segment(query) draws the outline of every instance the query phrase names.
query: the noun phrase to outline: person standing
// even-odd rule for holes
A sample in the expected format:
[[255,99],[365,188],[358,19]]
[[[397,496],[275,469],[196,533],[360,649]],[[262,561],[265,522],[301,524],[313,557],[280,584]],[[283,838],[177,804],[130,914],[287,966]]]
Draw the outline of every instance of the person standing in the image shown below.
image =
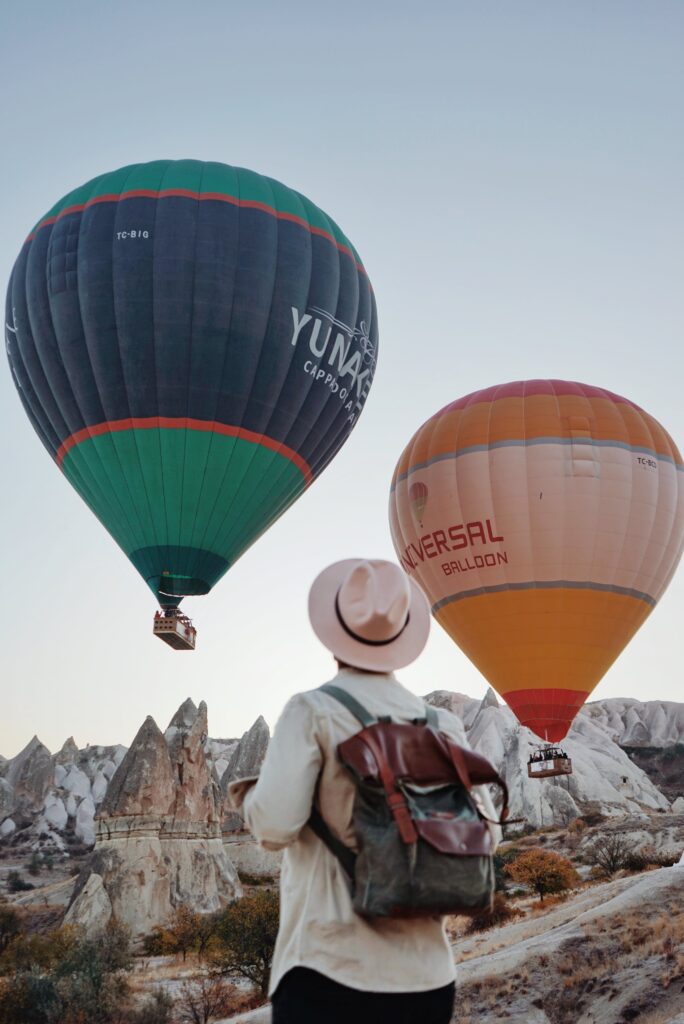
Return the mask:
[[[314,805],[335,838],[355,850],[352,822],[355,787],[336,755],[337,745],[360,730],[358,721],[344,705],[320,689],[296,694],[287,704],[277,724],[258,778],[237,780],[229,786],[230,799],[264,849],[285,849],[281,873],[281,913],[269,989],[276,1024],[448,1024],[453,1013],[455,967],[441,917],[366,919],[353,912],[349,881],[340,863],[307,824]],[[309,597],[309,615],[314,632],[335,658],[339,669],[332,682],[374,715],[408,722],[425,715],[424,702],[402,686],[393,673],[414,661],[424,649],[430,630],[430,609],[422,590],[393,563],[381,560],[348,559],[329,566],[314,580]],[[445,709],[437,709],[440,730],[462,745],[463,733],[460,721]],[[493,804],[486,787],[476,787],[472,794],[487,817],[494,818]]]

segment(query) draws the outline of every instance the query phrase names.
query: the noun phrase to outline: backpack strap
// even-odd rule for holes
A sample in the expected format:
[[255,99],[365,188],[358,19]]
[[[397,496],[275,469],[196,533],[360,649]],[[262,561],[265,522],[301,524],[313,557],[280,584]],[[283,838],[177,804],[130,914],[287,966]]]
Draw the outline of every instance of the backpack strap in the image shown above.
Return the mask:
[[343,689],[331,683],[328,683],[320,687],[319,689],[334,698],[346,708],[361,724],[365,728],[377,723],[378,719],[374,716],[362,705],[353,697]]
[[[353,883],[357,854],[334,835],[315,805],[313,805],[307,824],[315,834],[338,860],[350,880]],[[376,723],[377,719],[359,702],[342,688],[330,683],[324,685],[319,688],[341,704],[357,719],[364,728]]]
[[431,705],[425,703],[425,714],[427,726],[439,731],[439,717],[435,708]]
[[307,824],[316,835],[339,861],[349,879],[353,881],[357,854],[334,835],[316,807],[312,806],[311,813]]

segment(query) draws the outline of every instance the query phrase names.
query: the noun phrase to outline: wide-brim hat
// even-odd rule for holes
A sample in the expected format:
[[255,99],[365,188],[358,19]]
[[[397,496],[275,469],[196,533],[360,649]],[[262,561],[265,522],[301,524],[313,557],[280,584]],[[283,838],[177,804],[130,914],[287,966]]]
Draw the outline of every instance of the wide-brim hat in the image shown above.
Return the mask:
[[309,617],[316,635],[338,660],[353,667],[378,672],[387,672],[404,667],[416,659],[426,645],[430,628],[430,609],[426,598],[419,586],[394,563],[383,560],[357,559],[341,560],[324,569],[315,580],[309,593]]

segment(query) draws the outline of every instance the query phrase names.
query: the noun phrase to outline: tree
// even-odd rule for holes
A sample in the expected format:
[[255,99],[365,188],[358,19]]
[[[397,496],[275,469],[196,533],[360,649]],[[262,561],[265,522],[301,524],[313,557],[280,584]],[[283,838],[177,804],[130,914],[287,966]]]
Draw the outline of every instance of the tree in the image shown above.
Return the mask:
[[129,989],[126,974],[131,970],[133,961],[130,949],[130,939],[127,930],[117,923],[111,923],[102,935],[92,939],[83,938],[73,946],[56,966],[52,974],[61,1003],[59,1019],[60,1024],[114,1024],[127,997]]
[[196,924],[197,947],[199,960],[203,960],[210,943],[216,934],[221,918],[221,913],[215,913],[211,914],[198,914]]
[[522,854],[505,867],[506,872],[517,882],[528,886],[537,892],[542,903],[545,895],[564,891],[579,883],[579,878],[570,861],[555,852],[533,849]]
[[78,931],[69,925],[46,933],[37,932],[30,934],[22,930],[9,945],[0,961],[0,974],[11,974],[24,971],[43,972],[51,970],[78,942]]
[[211,958],[212,967],[216,973],[223,975],[237,975],[248,980],[258,988],[260,994],[265,998],[279,921],[279,897],[276,891],[262,890],[232,903],[223,911],[219,921],[216,934],[217,946]]
[[0,958],[4,954],[10,944],[21,932],[21,921],[20,916],[16,909],[10,906],[4,904],[0,904]]
[[174,951],[174,940],[168,931],[160,926],[156,926],[151,932],[144,936],[142,943],[143,955],[153,957],[158,956],[162,956]]
[[586,858],[589,863],[598,867],[603,874],[610,877],[618,871],[627,866],[630,857],[634,851],[634,843],[629,840],[622,834],[614,832],[597,837],[587,849]]
[[35,877],[40,873],[42,866],[42,861],[38,851],[34,851],[28,863],[27,868],[29,874]]
[[199,923],[200,915],[194,912],[187,905],[181,905],[176,910],[171,923],[168,927],[167,932],[171,942],[173,951],[182,954],[184,963],[188,952],[196,946],[198,941]]
[[175,1008],[177,1019],[184,1024],[207,1024],[224,1016],[234,1009],[233,997],[235,993],[235,988],[225,983],[222,978],[203,974],[199,978],[184,983],[180,991],[180,997]]

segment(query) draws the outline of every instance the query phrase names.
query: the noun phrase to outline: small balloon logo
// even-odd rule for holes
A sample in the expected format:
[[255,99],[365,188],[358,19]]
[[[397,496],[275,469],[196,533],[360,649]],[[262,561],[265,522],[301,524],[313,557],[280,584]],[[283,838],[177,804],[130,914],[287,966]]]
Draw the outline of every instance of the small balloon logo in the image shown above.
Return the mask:
[[409,488],[409,498],[414,516],[417,518],[422,529],[422,523],[423,513],[427,503],[428,493],[428,488],[423,482],[413,482]]

